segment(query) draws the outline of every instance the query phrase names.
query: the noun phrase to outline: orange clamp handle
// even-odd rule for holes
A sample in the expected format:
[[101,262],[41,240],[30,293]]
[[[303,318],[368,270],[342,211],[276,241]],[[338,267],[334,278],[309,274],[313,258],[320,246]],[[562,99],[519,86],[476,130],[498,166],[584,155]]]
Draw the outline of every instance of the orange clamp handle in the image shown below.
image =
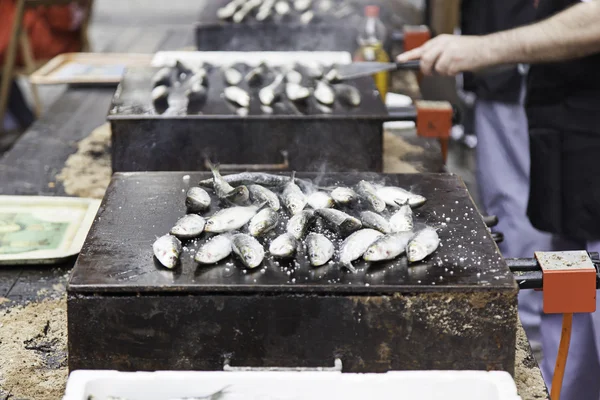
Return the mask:
[[535,256],[543,272],[543,311],[548,314],[567,313],[593,313],[596,309],[596,270],[586,251],[567,251],[565,252],[535,252]]

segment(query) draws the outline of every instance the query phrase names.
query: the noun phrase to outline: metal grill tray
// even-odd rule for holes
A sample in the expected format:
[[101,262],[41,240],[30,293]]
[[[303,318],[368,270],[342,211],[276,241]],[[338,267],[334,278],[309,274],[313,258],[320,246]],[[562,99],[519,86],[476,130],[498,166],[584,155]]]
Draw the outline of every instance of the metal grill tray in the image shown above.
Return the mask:
[[168,232],[178,218],[185,214],[185,190],[211,175],[207,173],[190,173],[189,183],[183,178],[187,173],[179,172],[115,174],[73,271],[69,286],[70,292],[106,292],[125,293],[168,292],[181,293],[220,292],[271,293],[278,292],[338,294],[414,293],[418,292],[515,291],[515,282],[460,178],[449,174],[423,174],[389,175],[371,173],[321,174],[298,173],[299,178],[318,179],[319,185],[353,185],[362,179],[408,188],[428,198],[425,205],[415,211],[415,221],[439,228],[441,247],[426,261],[408,266],[405,256],[391,262],[368,265],[364,262],[354,263],[360,272],[352,274],[334,264],[316,268],[311,267],[303,254],[298,257],[298,265],[278,263],[268,256],[263,263],[264,267],[251,271],[241,268],[232,258],[214,266],[199,266],[192,258],[198,246],[204,239],[186,245],[180,266],[171,271],[159,266],[152,253],[152,243],[158,237]]

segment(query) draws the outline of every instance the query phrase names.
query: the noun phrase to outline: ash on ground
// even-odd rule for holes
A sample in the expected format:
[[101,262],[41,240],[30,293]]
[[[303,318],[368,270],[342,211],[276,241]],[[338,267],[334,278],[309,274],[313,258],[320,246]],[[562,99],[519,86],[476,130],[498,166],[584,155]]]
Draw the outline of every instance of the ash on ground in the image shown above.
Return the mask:
[[59,175],[57,175],[57,180],[63,183],[66,193],[74,196],[90,198],[102,199],[107,188],[112,174],[111,163],[111,132],[110,125],[106,123],[97,128],[87,137],[77,143],[78,150],[68,158],[63,169]]

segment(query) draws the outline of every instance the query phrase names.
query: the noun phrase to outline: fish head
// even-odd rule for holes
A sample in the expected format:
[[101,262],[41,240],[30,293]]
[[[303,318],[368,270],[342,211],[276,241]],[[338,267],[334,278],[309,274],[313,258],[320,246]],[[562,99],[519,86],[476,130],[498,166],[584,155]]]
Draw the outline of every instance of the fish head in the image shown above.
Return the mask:
[[303,209],[305,205],[303,201],[299,199],[291,199],[289,202],[288,207],[290,211],[292,214],[296,214],[303,210]]
[[417,241],[413,241],[408,244],[407,250],[407,254],[409,262],[415,262],[419,261],[423,259],[427,256],[427,252],[426,248],[422,244]]
[[206,232],[219,232],[222,227],[222,224],[217,219],[209,218],[206,222],[205,227],[206,228],[204,228]]
[[423,205],[426,201],[426,198],[420,195],[412,195],[409,201],[410,206],[413,207],[419,207]]
[[245,248],[241,250],[241,255],[243,259],[247,266],[252,267],[254,267],[261,263],[261,258],[257,252],[250,248]]
[[175,248],[166,248],[156,253],[156,257],[161,264],[167,268],[171,269],[176,266],[179,258],[179,255]]
[[249,227],[249,232],[254,236],[255,236],[267,229],[269,226],[268,221],[264,220],[260,220],[262,221],[252,223]]
[[385,246],[380,246],[376,244],[372,244],[367,250],[363,256],[364,260],[367,261],[379,261],[384,259],[389,256],[389,252],[383,247]]

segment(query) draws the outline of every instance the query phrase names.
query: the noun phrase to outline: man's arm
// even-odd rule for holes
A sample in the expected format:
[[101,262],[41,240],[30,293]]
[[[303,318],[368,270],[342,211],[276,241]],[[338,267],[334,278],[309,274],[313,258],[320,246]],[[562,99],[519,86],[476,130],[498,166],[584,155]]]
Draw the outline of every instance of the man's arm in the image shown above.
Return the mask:
[[586,56],[600,51],[600,1],[596,0],[575,5],[543,21],[527,26],[483,36],[463,36],[441,35],[431,40],[419,48],[403,53],[398,57],[398,61],[421,59],[421,70],[427,75],[435,72],[445,75],[454,75],[461,72],[477,70],[501,64],[524,63],[536,63],[558,61]]

